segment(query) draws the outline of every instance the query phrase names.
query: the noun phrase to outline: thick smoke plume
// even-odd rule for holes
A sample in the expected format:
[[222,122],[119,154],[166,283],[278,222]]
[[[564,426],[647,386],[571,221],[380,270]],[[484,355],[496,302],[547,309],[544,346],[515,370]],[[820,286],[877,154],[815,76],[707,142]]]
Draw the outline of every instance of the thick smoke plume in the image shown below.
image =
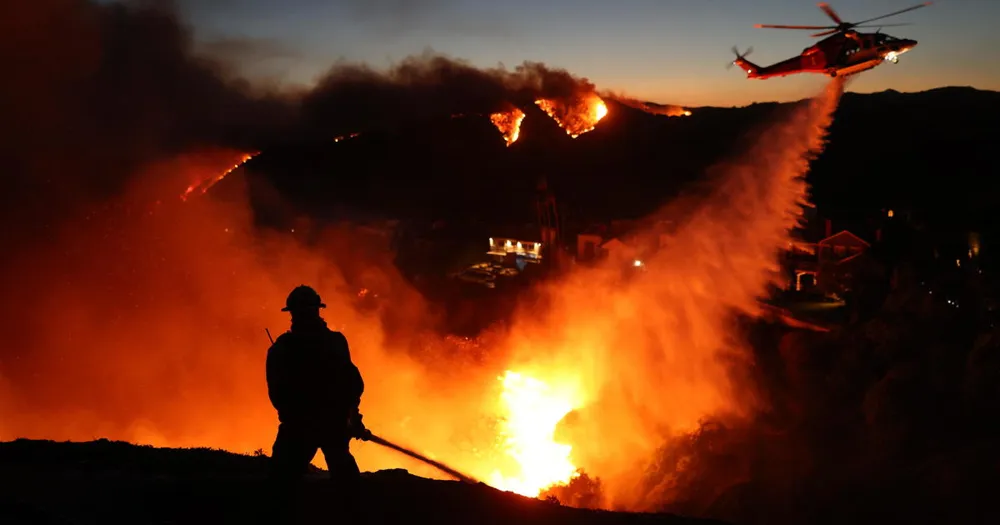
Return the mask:
[[511,104],[524,109],[540,98],[564,99],[595,92],[594,86],[586,80],[575,77],[564,70],[551,69],[540,63],[528,62],[509,70],[503,68],[481,69],[454,59],[432,54],[409,57],[388,71],[377,71],[364,64],[336,64],[304,100],[304,110],[311,132],[332,136],[372,128],[383,128],[402,121],[410,121],[456,114],[489,114],[508,110]]
[[[230,75],[227,67],[194,54],[190,33],[162,3],[99,4],[78,0],[43,0],[18,4],[5,15],[0,57],[20,70],[0,86],[5,101],[0,116],[6,123],[1,149],[7,178],[2,216],[7,245],[16,247],[3,261],[5,349],[0,359],[0,437],[34,436],[61,439],[119,438],[164,445],[213,445],[239,450],[268,449],[275,421],[262,385],[263,327],[279,331],[287,321],[277,310],[288,289],[305,281],[326,293],[331,322],[345,330],[358,350],[357,361],[369,374],[370,393],[365,398],[366,419],[389,435],[418,435],[425,450],[451,451],[481,465],[476,474],[489,471],[489,460],[479,458],[492,444],[484,398],[495,399],[498,392],[471,394],[464,390],[495,374],[494,367],[467,369],[461,363],[475,360],[460,342],[424,334],[426,306],[397,280],[384,247],[348,227],[321,234],[327,244],[357,255],[360,245],[373,254],[351,262],[303,247],[297,239],[251,234],[251,214],[244,196],[229,203],[193,199],[184,205],[176,198],[191,182],[211,179],[249,153],[276,141],[313,136],[333,140],[325,131],[459,112],[486,111],[532,102],[539,94],[555,98],[593,86],[564,72],[529,63],[512,71],[478,70],[449,59],[428,55],[407,60],[389,72],[377,73],[362,66],[336,65],[314,90],[305,94],[267,94]],[[374,280],[393,297],[392,313],[373,317],[351,307],[365,281]],[[383,345],[383,317],[407,338]],[[363,464],[371,448],[359,451]],[[445,380],[457,373],[462,381]]]
[[[217,171],[230,165],[238,152],[201,151],[150,164],[121,197],[75,222],[63,223],[45,245],[19,253],[5,266],[4,285],[12,300],[4,304],[3,318],[12,324],[2,367],[8,383],[1,438],[24,436],[70,439],[114,438],[161,445],[188,446],[212,445],[240,451],[269,450],[276,420],[267,400],[262,367],[267,344],[264,327],[279,334],[289,321],[279,310],[289,289],[306,281],[325,292],[329,323],[348,334],[369,387],[363,406],[369,424],[390,436],[420,435],[420,446],[449,450],[453,418],[474,420],[480,408],[466,390],[474,383],[449,381],[454,373],[471,379],[482,373],[462,370],[462,355],[445,362],[441,360],[455,346],[434,338],[433,355],[420,354],[420,327],[431,323],[420,313],[427,309],[394,272],[386,240],[347,226],[323,230],[319,239],[324,249],[309,248],[290,234],[260,234],[253,226],[245,195],[228,203],[204,198],[182,203],[174,191],[192,173]],[[394,298],[391,312],[366,312],[356,306],[360,288],[371,287]],[[364,446],[358,456],[368,469],[399,465],[399,459]],[[392,349],[384,341],[386,323],[412,335]],[[362,256],[363,260],[333,256],[348,252]],[[174,198],[157,203],[163,194]]]
[[5,100],[0,115],[6,124],[0,135],[0,154],[6,175],[4,221],[16,220],[23,226],[7,234],[33,233],[92,197],[98,199],[115,194],[147,161],[183,152],[204,144],[221,144],[243,149],[265,140],[269,134],[280,134],[291,116],[289,104],[280,98],[254,93],[250,86],[228,76],[223,67],[191,55],[191,37],[170,12],[152,3],[98,5],[84,0],[41,0],[11,5],[0,22],[0,57],[11,72],[0,85],[0,96]]
[[89,198],[101,199],[115,194],[148,162],[209,145],[258,152],[275,141],[304,138],[331,140],[336,136],[410,120],[459,113],[490,113],[508,108],[510,103],[525,107],[540,97],[561,98],[595,89],[587,81],[537,63],[526,63],[514,69],[479,69],[456,60],[432,54],[411,57],[387,71],[375,71],[362,64],[335,64],[310,92],[276,93],[261,91],[231,74],[232,68],[196,54],[190,30],[181,24],[166,2],[97,3],[84,0],[41,0],[13,6],[0,22],[5,37],[0,44],[0,58],[17,72],[0,85],[0,97],[17,103],[3,104],[0,116],[8,124],[0,136],[0,156],[11,179],[5,187],[5,199],[16,204],[35,198],[31,206],[4,206],[4,219],[24,222],[22,240],[52,222],[54,214],[64,214]]

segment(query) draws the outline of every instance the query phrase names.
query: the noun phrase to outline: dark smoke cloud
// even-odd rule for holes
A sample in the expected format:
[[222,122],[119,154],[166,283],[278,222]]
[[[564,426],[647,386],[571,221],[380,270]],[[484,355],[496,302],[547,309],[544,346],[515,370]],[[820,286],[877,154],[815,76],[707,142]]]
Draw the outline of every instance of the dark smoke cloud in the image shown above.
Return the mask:
[[377,71],[364,64],[342,63],[334,66],[305,99],[303,113],[307,116],[312,130],[326,130],[332,135],[388,125],[395,122],[460,113],[485,113],[504,110],[512,103],[522,107],[532,104],[539,98],[564,98],[595,90],[589,81],[575,77],[565,70],[549,68],[541,63],[526,62],[512,70],[503,68],[481,69],[461,61],[431,53],[408,58],[386,72]]
[[151,161],[209,143],[248,149],[284,127],[291,118],[291,105],[277,97],[256,94],[247,83],[228,77],[223,66],[194,56],[191,35],[164,3],[98,4],[81,0],[39,0],[17,3],[6,9],[1,25],[0,58],[11,72],[0,85],[0,97],[7,102],[0,107],[0,119],[7,124],[0,133],[0,154],[8,179],[4,211],[25,223],[48,223],[79,203],[114,195],[137,168]]
[[[13,71],[0,86],[0,98],[16,102],[0,107],[0,119],[8,124],[0,134],[0,156],[7,179],[3,220],[48,227],[75,208],[114,195],[141,166],[169,156],[207,146],[259,151],[273,140],[294,136],[293,130],[325,137],[427,116],[502,110],[506,103],[529,104],[538,96],[563,97],[594,86],[561,70],[553,70],[536,63],[526,63],[510,71],[500,69],[484,70],[433,53],[412,57],[383,73],[361,64],[335,64],[311,93],[268,93],[233,75],[230,65],[198,55],[190,30],[180,22],[170,2],[95,3],[83,0],[40,0],[18,3],[6,12],[0,25],[5,37],[0,45],[0,58]],[[243,40],[220,42],[215,57],[246,53],[287,54],[288,49]],[[303,104],[309,119],[301,121],[298,113]],[[38,233],[26,226],[21,233]]]
[[250,65],[273,60],[293,60],[302,58],[301,52],[275,39],[258,38],[239,36],[241,37],[226,37],[209,40],[199,43],[198,48],[203,53],[226,63],[245,65]]

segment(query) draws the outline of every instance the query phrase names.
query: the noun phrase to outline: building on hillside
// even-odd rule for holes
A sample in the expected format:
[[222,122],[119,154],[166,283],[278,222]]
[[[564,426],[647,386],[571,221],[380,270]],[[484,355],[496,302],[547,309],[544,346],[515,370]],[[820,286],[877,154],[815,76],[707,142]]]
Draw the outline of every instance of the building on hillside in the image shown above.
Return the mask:
[[601,245],[601,249],[605,256],[618,260],[639,260],[641,255],[639,247],[634,243],[632,239],[615,237],[608,240]]
[[490,237],[488,254],[501,257],[515,256],[526,259],[529,262],[540,262],[543,258],[542,251],[543,245],[540,241],[519,239],[511,237]]
[[551,246],[541,241],[538,227],[529,223],[519,227],[509,227],[498,230],[493,236],[488,238],[488,246],[487,253],[495,262],[507,267],[516,267],[521,271],[529,264],[537,264],[545,262],[551,252]]
[[[787,288],[802,292],[818,292],[830,295],[841,295],[851,290],[856,276],[864,273],[864,266],[870,263],[866,254],[871,247],[870,243],[846,229],[833,234],[832,221],[824,221],[823,237],[815,241],[809,239],[811,233],[807,227],[790,242],[783,259],[783,265],[788,277]],[[875,230],[876,241],[882,236],[880,230]]]
[[651,221],[615,220],[608,224],[596,224],[577,235],[576,258],[577,263],[590,263],[610,257],[640,262],[668,246],[674,227],[674,222],[661,220]]
[[576,258],[578,262],[588,262],[595,261],[603,257],[602,248],[601,248],[605,241],[603,236],[599,233],[579,233],[577,237]]

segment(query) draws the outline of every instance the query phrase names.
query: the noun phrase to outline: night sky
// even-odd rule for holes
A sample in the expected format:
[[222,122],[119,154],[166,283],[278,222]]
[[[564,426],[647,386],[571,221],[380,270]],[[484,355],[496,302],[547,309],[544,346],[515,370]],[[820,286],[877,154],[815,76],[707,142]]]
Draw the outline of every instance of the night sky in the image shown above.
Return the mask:
[[[755,23],[822,25],[833,23],[809,0],[509,0],[501,2],[471,0],[177,0],[185,18],[192,26],[201,48],[234,60],[248,77],[309,86],[330,64],[338,60],[364,61],[378,68],[429,49],[482,66],[514,65],[526,60],[540,61],[591,79],[601,88],[619,90],[644,99],[688,105],[743,105],[754,101],[785,100],[812,95],[825,79],[812,75],[762,81],[746,79],[737,68],[725,70],[733,45],[756,48],[750,59],[763,66],[799,53],[814,41],[807,31],[756,29]],[[1000,0],[944,0],[922,9],[895,17],[885,23],[912,22],[913,26],[885,28],[892,35],[917,39],[921,44],[896,65],[887,64],[863,75],[850,86],[852,91],[915,91],[948,85],[968,85],[985,89],[1000,89],[1000,69],[995,66],[1000,50],[1000,33],[993,27],[1000,18]],[[862,20],[917,4],[917,0],[837,0],[830,3],[846,21]]]

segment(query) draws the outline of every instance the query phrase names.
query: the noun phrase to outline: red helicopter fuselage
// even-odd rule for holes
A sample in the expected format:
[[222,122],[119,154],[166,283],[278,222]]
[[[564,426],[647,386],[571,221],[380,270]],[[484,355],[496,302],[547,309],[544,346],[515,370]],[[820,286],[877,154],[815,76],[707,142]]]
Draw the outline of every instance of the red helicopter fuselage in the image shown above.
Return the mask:
[[845,77],[871,69],[886,62],[897,62],[899,56],[917,45],[915,40],[898,38],[882,33],[861,33],[850,31],[833,35],[807,48],[799,55],[768,66],[759,66],[740,56],[733,63],[745,71],[749,79],[764,79],[804,73],[824,74],[833,77]]

